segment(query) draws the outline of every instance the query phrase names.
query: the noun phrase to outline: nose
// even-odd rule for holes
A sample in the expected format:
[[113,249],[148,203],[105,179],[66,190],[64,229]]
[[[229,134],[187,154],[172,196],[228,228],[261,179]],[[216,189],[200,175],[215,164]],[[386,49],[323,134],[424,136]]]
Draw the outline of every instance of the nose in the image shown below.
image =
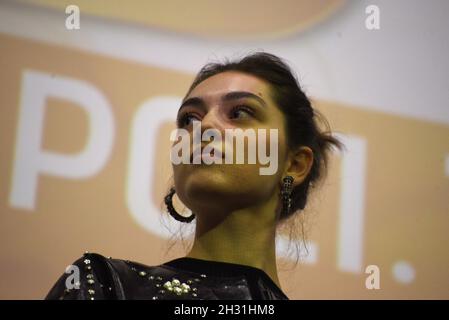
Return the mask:
[[211,108],[208,112],[203,118],[201,122],[201,134],[203,134],[205,130],[211,129],[219,131],[222,134],[224,134],[224,119],[222,119],[220,114],[218,108]]
[[[201,157],[201,153],[204,147],[210,143],[213,143],[214,147],[214,154],[217,154],[218,157],[223,156],[222,145],[221,146],[222,141],[216,139],[223,139],[225,130],[224,129],[224,119],[222,119],[218,108],[211,108],[203,117],[200,124],[201,128],[200,137],[195,134],[190,137],[192,137],[191,142],[193,146],[190,158],[191,163],[195,163],[197,157]],[[207,130],[211,130],[214,132],[209,132],[208,134],[204,134]],[[221,137],[216,135],[216,131],[220,133]],[[211,133],[215,136],[210,141],[211,137]]]

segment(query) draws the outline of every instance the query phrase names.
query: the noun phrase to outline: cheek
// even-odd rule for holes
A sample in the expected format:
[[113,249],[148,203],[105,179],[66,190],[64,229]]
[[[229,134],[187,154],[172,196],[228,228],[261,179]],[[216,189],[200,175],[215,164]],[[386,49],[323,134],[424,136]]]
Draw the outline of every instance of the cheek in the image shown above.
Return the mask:
[[186,178],[188,177],[189,173],[192,170],[186,165],[181,164],[179,165],[172,165],[173,171],[174,180],[176,189],[180,189],[180,188],[185,181]]
[[189,201],[188,201],[187,197],[189,176],[193,175],[192,174],[191,169],[185,165],[180,164],[182,165],[172,165],[173,170],[174,186],[178,197],[183,203],[187,205]]
[[288,148],[286,138],[286,136],[280,132],[278,142],[278,156],[279,170],[281,173],[284,169],[287,158]]
[[[256,164],[248,164],[248,155],[245,154],[245,164],[227,164],[207,166],[199,166],[182,164],[173,166],[175,186],[179,198],[188,206],[198,201],[209,201],[215,195],[219,195],[225,199],[238,199],[248,204],[254,203],[268,198],[272,193],[276,191],[281,180],[286,158],[286,146],[285,135],[281,129],[274,131],[270,131],[270,128],[266,128],[265,134],[257,135],[256,148]],[[276,170],[270,174],[261,174],[260,168],[267,168],[274,165],[276,161]],[[263,158],[259,157],[259,147],[263,145]],[[249,145],[245,144],[244,151],[248,152],[247,146]],[[234,156],[236,151],[234,143]]]
[[[270,166],[276,169],[274,173],[271,169],[270,171],[270,175],[276,175],[281,176],[284,169],[287,157],[287,152],[288,150],[286,138],[283,129],[273,128],[269,129],[266,129],[266,134],[258,135],[258,139],[257,143],[258,147],[262,146],[260,152],[262,156],[257,155],[258,161],[258,166],[263,167],[261,168]],[[269,162],[267,165],[267,160]]]
[[279,178],[281,177],[285,168],[289,150],[287,138],[287,131],[286,124],[284,116],[278,109],[275,117],[276,119],[274,126],[275,126],[277,130],[277,141],[274,141],[274,143],[277,143],[278,167]]

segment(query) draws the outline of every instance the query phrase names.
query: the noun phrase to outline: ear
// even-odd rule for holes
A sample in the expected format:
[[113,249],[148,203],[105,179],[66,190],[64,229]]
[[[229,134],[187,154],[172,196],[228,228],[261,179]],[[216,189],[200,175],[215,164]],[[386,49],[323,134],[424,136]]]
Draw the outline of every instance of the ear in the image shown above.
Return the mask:
[[289,159],[286,168],[285,175],[283,176],[289,175],[294,178],[293,186],[296,186],[302,183],[305,179],[310,171],[313,164],[314,159],[313,152],[310,147],[304,146],[300,146],[296,151],[289,154]]

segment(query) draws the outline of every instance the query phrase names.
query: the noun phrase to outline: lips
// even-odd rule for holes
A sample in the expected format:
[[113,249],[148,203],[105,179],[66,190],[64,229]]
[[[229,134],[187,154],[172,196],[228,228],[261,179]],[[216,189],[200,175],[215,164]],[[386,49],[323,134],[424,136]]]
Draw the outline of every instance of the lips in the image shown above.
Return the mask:
[[[220,149],[216,148],[212,148],[212,150],[208,153],[206,155],[210,154],[210,157],[213,158],[219,158],[223,159],[224,157],[224,155]],[[198,153],[198,155],[196,155],[196,158],[200,158],[200,161],[198,161],[202,164],[204,163],[201,158],[202,157],[202,153],[204,149],[204,147],[201,148],[201,153]],[[197,164],[193,161],[195,160],[193,156],[193,150],[192,153],[190,155],[190,164]]]

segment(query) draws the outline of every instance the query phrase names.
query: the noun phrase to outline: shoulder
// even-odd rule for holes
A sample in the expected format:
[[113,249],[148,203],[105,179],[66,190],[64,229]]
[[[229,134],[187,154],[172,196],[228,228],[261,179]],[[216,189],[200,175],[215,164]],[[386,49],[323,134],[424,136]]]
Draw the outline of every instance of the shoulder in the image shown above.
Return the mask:
[[[100,254],[96,253],[85,252],[82,256],[66,267],[65,271],[59,278],[50,290],[45,299],[52,300],[56,299],[65,300],[86,300],[109,299],[128,299],[133,298],[134,293],[146,284],[141,280],[157,280],[162,279],[162,275],[171,272],[162,265],[158,266],[150,266],[140,263],[127,260],[106,257]],[[157,291],[160,287],[154,286],[153,291]]]
[[107,270],[104,266],[104,262],[107,258],[101,255],[93,253],[85,252],[83,255],[66,267],[64,272],[49,291],[45,299],[50,300],[58,299],[63,300],[95,300],[97,297],[106,297],[105,286],[105,277],[108,275]]

